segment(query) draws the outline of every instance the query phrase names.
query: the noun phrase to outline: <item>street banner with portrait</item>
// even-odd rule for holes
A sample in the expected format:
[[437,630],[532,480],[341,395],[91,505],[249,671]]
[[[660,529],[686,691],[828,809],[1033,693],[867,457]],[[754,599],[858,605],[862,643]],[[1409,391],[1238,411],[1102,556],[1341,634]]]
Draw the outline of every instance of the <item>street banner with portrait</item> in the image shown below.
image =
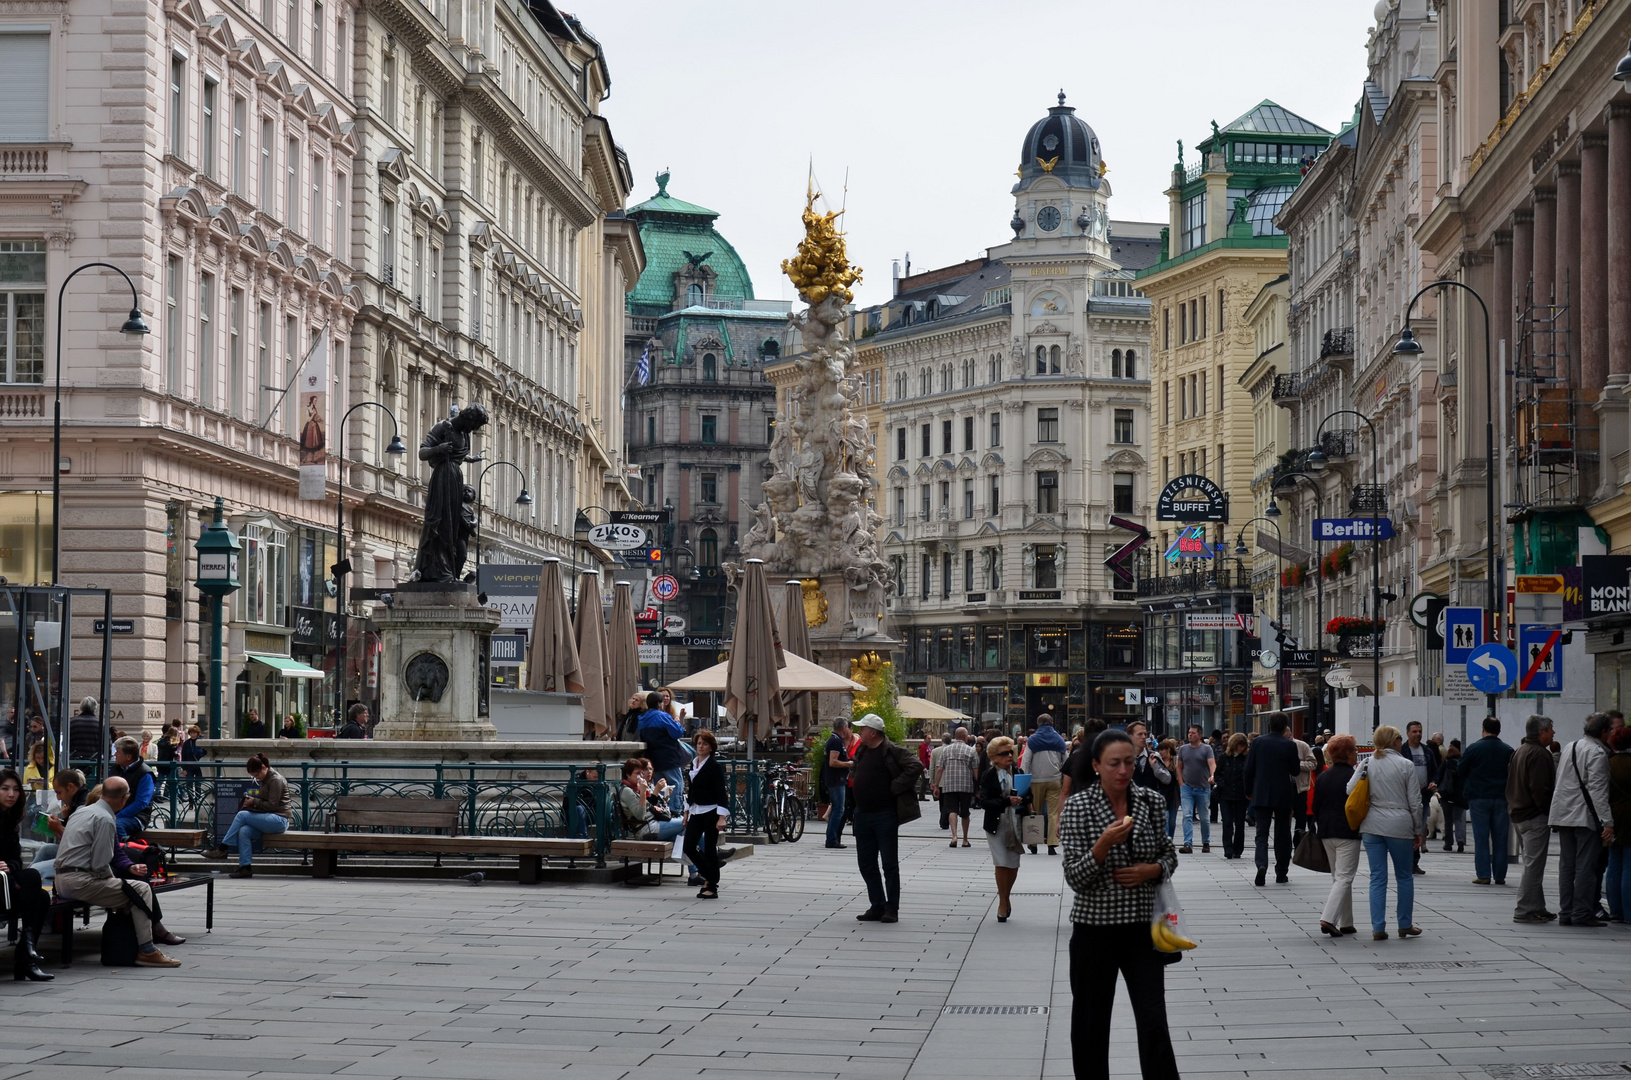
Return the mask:
[[326,434],[328,414],[328,337],[324,332],[304,360],[294,388],[297,400],[297,413],[299,428],[299,500],[323,501],[326,497]]

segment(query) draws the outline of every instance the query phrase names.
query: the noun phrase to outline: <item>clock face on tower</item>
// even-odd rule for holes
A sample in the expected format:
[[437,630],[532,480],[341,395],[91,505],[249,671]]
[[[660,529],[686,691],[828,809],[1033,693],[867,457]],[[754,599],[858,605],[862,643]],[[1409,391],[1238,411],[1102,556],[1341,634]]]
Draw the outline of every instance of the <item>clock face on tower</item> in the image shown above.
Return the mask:
[[1037,224],[1040,229],[1047,232],[1055,231],[1059,226],[1061,221],[1061,214],[1057,207],[1049,205],[1041,208],[1037,214]]

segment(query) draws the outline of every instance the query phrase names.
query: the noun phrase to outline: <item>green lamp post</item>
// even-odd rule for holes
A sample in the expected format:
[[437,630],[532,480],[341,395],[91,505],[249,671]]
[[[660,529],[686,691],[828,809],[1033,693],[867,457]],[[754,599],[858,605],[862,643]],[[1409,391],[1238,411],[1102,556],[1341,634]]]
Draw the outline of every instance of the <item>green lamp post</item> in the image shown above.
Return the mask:
[[226,526],[223,519],[224,506],[222,497],[216,497],[213,522],[204,529],[195,545],[197,556],[197,584],[200,591],[210,598],[211,622],[209,733],[211,739],[221,739],[222,692],[223,676],[222,664],[223,598],[239,588],[239,554],[241,550],[239,539]]

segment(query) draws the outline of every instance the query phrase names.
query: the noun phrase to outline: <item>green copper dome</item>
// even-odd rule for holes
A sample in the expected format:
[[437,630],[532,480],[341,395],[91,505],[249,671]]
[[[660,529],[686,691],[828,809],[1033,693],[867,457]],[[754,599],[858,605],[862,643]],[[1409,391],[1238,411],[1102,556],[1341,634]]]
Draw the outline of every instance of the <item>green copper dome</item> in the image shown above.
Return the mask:
[[629,311],[635,315],[657,316],[687,305],[684,293],[676,300],[676,275],[685,280],[698,279],[700,270],[713,271],[707,290],[708,297],[727,302],[754,299],[753,286],[744,264],[731,244],[713,227],[718,212],[675,198],[667,193],[669,174],[665,171],[656,177],[658,191],[652,198],[629,209],[626,215],[637,223],[646,257],[646,267],[628,300]]

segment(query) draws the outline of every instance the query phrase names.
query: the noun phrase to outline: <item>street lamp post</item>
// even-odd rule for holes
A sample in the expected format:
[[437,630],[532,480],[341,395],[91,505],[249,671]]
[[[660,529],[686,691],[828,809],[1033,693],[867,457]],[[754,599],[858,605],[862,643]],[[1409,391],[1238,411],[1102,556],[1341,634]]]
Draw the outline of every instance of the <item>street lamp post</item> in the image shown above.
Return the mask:
[[1308,467],[1315,473],[1322,473],[1327,463],[1326,456],[1320,448],[1320,442],[1326,424],[1335,417],[1346,415],[1356,417],[1366,425],[1371,437],[1373,466],[1371,474],[1376,490],[1371,500],[1372,583],[1373,695],[1373,731],[1380,726],[1380,654],[1382,641],[1381,620],[1380,550],[1379,509],[1381,484],[1376,430],[1371,420],[1356,410],[1344,409],[1329,413],[1321,422],[1315,436],[1315,447],[1308,457]]
[[[1316,631],[1314,640],[1316,656],[1316,671],[1315,690],[1311,703],[1311,711],[1316,729],[1323,720],[1324,676],[1323,666],[1324,648],[1323,568],[1318,565],[1320,561],[1321,542],[1316,535],[1314,541],[1315,545],[1316,577]],[[1297,480],[1304,480],[1308,482],[1314,496],[1316,516],[1323,516],[1323,495],[1321,486],[1315,478],[1306,472],[1292,470],[1275,480],[1271,492],[1271,503],[1264,513],[1272,519],[1281,515],[1275,493],[1279,488]]]
[[[346,605],[345,580],[352,568],[345,550],[344,531],[344,496],[346,461],[344,436],[346,423],[357,409],[370,407],[379,409],[389,418],[393,429],[392,438],[385,451],[388,455],[398,456],[406,454],[406,448],[400,439],[397,420],[392,411],[380,402],[366,401],[352,405],[342,417],[338,428],[336,446],[339,450],[336,531],[336,560],[330,569],[335,581],[336,591],[336,614],[341,627],[336,672],[334,726],[338,728],[343,719],[348,657],[348,633],[344,624]],[[325,626],[322,633],[327,636]]]
[[[1478,292],[1464,283],[1453,279],[1439,279],[1423,287],[1412,297],[1405,310],[1405,325],[1393,350],[1396,355],[1419,355],[1424,351],[1410,327],[1410,317],[1416,303],[1422,295],[1435,288],[1458,288],[1471,295],[1477,302],[1483,313],[1486,349],[1485,354],[1486,458],[1486,504],[1487,526],[1486,577],[1488,584],[1486,600],[1486,620],[1493,633],[1499,600],[1504,594],[1500,579],[1496,548],[1498,532],[1496,484],[1496,449],[1493,418],[1493,402],[1494,356],[1490,313],[1486,304]],[[1486,695],[1486,706],[1492,716],[1495,712],[1497,694]]]
[[522,485],[520,493],[515,500],[515,505],[522,506],[530,505],[534,502],[527,488],[527,474],[517,465],[506,460],[492,462],[484,467],[479,475],[476,487],[477,497],[477,506],[474,561],[478,579],[481,562],[481,515],[483,486],[489,472],[495,468],[506,467],[514,470],[521,478]]
[[211,628],[209,702],[208,700],[210,739],[221,739],[223,670],[222,665],[223,623],[223,598],[241,587],[238,579],[240,542],[224,523],[224,500],[218,496],[215,501],[213,522],[205,527],[195,545],[197,556],[197,586],[202,593],[210,598]]
[[80,266],[69,272],[59,289],[57,312],[55,352],[55,392],[53,425],[52,494],[53,537],[52,554],[52,584],[60,583],[61,519],[61,500],[62,372],[63,308],[66,289],[70,281],[81,272],[93,268],[110,269],[119,274],[131,288],[133,305],[130,315],[121,327],[120,332],[130,337],[141,337],[150,332],[141,314],[137,289],[127,273],[113,264],[102,262],[92,262]]

